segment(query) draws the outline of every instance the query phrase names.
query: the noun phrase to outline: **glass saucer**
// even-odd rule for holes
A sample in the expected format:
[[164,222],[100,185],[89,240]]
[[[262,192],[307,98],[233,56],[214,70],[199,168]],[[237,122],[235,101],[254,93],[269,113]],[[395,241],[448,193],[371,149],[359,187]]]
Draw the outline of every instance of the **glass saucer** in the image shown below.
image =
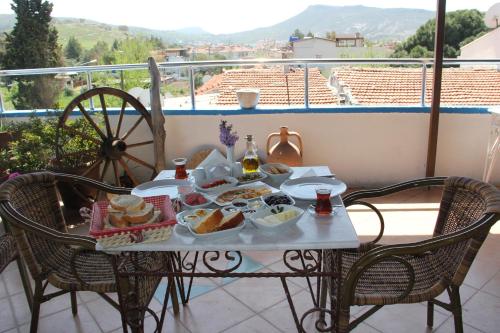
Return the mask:
[[318,218],[326,217],[330,217],[335,215],[335,206],[332,206],[332,212],[328,214],[320,214],[316,213],[315,208],[315,204],[312,204],[308,206],[307,211],[312,215]]

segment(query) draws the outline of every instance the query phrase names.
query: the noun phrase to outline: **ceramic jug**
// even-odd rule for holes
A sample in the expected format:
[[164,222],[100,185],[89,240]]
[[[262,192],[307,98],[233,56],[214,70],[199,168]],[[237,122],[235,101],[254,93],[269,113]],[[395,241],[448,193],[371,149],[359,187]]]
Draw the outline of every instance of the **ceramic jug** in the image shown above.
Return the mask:
[[[267,162],[270,163],[283,163],[290,166],[302,166],[302,153],[303,149],[301,136],[298,132],[288,131],[288,127],[284,126],[280,126],[280,133],[272,133],[268,136],[266,149],[268,157]],[[270,148],[272,138],[280,136],[280,141]],[[293,143],[289,141],[289,137],[294,137],[297,139],[299,147]]]

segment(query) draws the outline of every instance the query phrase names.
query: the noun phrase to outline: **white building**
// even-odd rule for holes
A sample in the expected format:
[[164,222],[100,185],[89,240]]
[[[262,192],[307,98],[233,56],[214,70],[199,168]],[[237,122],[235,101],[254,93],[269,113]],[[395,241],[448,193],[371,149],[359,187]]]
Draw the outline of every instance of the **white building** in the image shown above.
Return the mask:
[[[500,58],[500,26],[477,39],[461,47],[459,59],[496,59]],[[500,70],[500,65],[496,67]]]
[[388,53],[388,49],[381,47],[364,47],[364,38],[359,35],[359,33],[351,35],[339,35],[335,41],[323,38],[313,37],[301,39],[293,42],[292,45],[292,51],[291,58],[341,58],[354,57],[358,58],[370,57],[374,52],[382,54]]

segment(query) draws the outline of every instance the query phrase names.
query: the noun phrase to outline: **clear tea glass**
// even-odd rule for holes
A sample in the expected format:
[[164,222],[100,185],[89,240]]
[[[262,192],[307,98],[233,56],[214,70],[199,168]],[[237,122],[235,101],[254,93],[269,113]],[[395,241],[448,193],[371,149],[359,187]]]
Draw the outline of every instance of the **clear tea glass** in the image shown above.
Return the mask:
[[330,215],[332,212],[332,205],[330,199],[331,189],[323,188],[318,188],[319,189],[316,189],[317,200],[316,198],[315,212],[319,215]]
[[187,159],[185,158],[177,158],[172,161],[175,165],[175,179],[187,179],[188,177],[188,175],[186,169],[186,165]]

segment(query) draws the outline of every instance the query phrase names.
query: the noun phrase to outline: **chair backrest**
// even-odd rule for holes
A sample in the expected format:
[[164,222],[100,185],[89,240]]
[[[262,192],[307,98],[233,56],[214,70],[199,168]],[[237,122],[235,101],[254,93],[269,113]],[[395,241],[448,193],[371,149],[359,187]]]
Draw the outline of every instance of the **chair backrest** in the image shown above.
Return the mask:
[[[436,269],[449,281],[456,285],[461,285],[477,253],[489,232],[492,225],[500,216],[500,191],[490,184],[467,178],[457,177],[446,178],[438,216],[434,231],[434,236],[446,235],[477,224],[480,228],[472,232],[469,239],[442,247],[434,254]],[[486,223],[481,219],[488,214],[495,214],[496,218],[492,219],[493,223]]]
[[[39,232],[40,228],[62,232],[66,232],[66,226],[59,201],[56,176],[48,172],[41,172],[19,176],[4,183],[0,187],[0,211],[2,218],[6,219],[20,251],[32,275],[37,276],[43,273],[45,269],[43,262],[44,257],[56,254],[61,245],[52,241],[46,237],[41,237]],[[15,212],[15,217],[5,211],[11,209]]]

